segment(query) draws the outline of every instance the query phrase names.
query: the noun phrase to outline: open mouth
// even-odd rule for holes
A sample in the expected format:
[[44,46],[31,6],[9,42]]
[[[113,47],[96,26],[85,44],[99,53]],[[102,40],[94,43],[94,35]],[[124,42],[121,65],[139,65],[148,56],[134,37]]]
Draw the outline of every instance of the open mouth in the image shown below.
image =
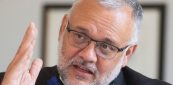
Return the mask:
[[83,72],[91,74],[94,74],[94,72],[90,69],[86,67],[79,65],[74,65],[74,67]]

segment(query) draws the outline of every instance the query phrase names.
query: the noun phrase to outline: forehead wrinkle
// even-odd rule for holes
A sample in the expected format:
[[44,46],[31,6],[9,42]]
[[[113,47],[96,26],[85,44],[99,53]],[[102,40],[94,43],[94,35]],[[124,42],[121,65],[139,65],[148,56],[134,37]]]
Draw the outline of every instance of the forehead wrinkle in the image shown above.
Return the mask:
[[[116,32],[116,30],[119,31],[121,30],[118,30],[121,28],[118,24],[114,23],[111,22],[116,22],[110,18],[107,18],[103,16],[100,16],[104,14],[105,16],[105,14],[109,16],[109,13],[106,13],[109,12],[111,13],[116,11],[108,9],[107,9],[103,7],[98,4],[99,3],[92,5],[94,4],[90,4],[92,3],[89,4],[91,5],[99,9],[96,10],[90,10],[91,8],[92,9],[91,6],[85,6],[85,5],[90,3],[86,2],[84,0],[85,4],[79,3],[81,4],[77,4],[81,6],[75,9],[77,10],[77,9],[81,11],[81,12],[78,13],[78,15],[84,16],[88,18],[89,19],[94,20],[92,21],[99,22],[97,23],[107,28],[110,28],[106,30],[109,30],[111,32]],[[106,12],[101,11],[99,10],[103,10],[103,8]],[[109,24],[104,24],[104,23],[108,23]],[[118,28],[118,29],[114,29],[114,28]],[[82,9],[86,9],[87,10],[84,10]],[[101,7],[102,9],[99,8]],[[90,17],[93,16],[92,18]],[[100,22],[103,21],[102,23]],[[88,9],[89,9],[88,11],[87,9]],[[94,19],[95,17],[95,21]]]
[[[117,19],[114,17],[112,18],[111,16],[111,19],[109,18],[96,14],[98,13],[92,12],[95,14],[88,13],[86,14],[93,16],[97,19],[99,19],[99,21],[103,21],[103,23],[109,23],[105,25],[107,26],[104,26],[110,28],[109,26],[111,25],[111,27],[121,29],[123,27],[121,27],[116,23],[115,22],[117,21],[113,20],[112,19],[113,19]],[[107,16],[109,16],[108,14]],[[113,14],[113,16],[114,16],[114,15]],[[113,23],[112,24],[112,22],[113,22]],[[112,28],[112,30],[113,30],[113,29]]]
[[[86,16],[89,19],[95,22],[97,22],[97,24],[102,25],[100,27],[102,27],[102,29],[107,30],[110,32],[114,34],[116,33],[121,38],[121,36],[120,36],[120,29],[121,27],[117,24],[116,23],[110,24],[110,23],[114,22],[113,20],[108,19],[101,16],[96,16],[96,15],[93,15],[88,13],[88,15],[90,15],[95,17],[90,18],[90,16]],[[105,24],[105,23],[108,23],[108,24]],[[118,30],[116,31],[116,30]],[[116,27],[115,27],[116,26]],[[97,27],[98,28],[98,27]],[[98,29],[97,30],[98,30]],[[107,36],[108,36],[108,35]],[[110,38],[110,37],[109,38]]]
[[[122,29],[121,25],[120,27],[116,22],[115,24],[116,20],[115,22],[116,18],[117,15],[112,15],[112,13],[115,14],[115,12],[124,11],[124,8],[120,8],[118,9],[114,10],[116,9],[106,9],[106,12],[101,12],[100,14],[100,11],[96,10],[92,11],[94,10],[90,10],[86,12],[85,10],[85,14],[84,12],[85,16],[90,15],[91,16],[95,16],[92,18],[95,18],[99,20],[97,22],[103,21],[103,23],[109,23],[107,24],[103,24],[106,26],[104,27],[111,28],[108,26],[111,26],[113,28],[118,28],[117,30],[120,31],[121,30],[118,30],[119,29]],[[114,29],[111,29],[111,31],[114,31]]]
[[[97,33],[101,33],[101,34],[104,33],[104,36],[100,37],[100,39],[99,38],[96,38],[96,40],[103,41],[103,42],[106,42],[115,46],[119,46],[120,43],[118,42],[118,40],[120,38],[120,35],[117,33],[119,37],[117,37],[117,35],[116,35],[116,38],[115,35],[116,33],[114,33],[113,32],[109,30],[109,31],[108,31],[105,33],[105,30],[108,30],[109,29],[103,28],[102,30],[99,30],[99,28],[97,27],[95,29],[91,29],[89,30],[89,33],[92,32],[92,34],[94,33],[95,34],[97,32]],[[97,21],[94,19],[92,21],[90,21],[91,19],[90,20],[84,20],[91,23],[94,23],[92,21],[94,20],[94,21]],[[113,36],[109,34],[111,34],[110,32],[112,32],[112,34],[114,34]],[[92,37],[94,40],[95,38]],[[93,31],[90,30],[93,30]],[[91,35],[94,36],[94,35]],[[104,29],[105,29],[105,30]],[[115,31],[116,32],[116,31]],[[90,35],[90,34],[89,34]],[[90,36],[91,37],[91,36]]]
[[[100,31],[100,33],[103,33],[108,37],[115,41],[119,41],[119,44],[121,40],[122,41],[124,36],[121,34],[126,30],[124,26],[124,25],[120,23],[120,25],[118,20],[115,19],[117,19],[116,15],[114,17],[113,14],[117,14],[115,13],[119,11],[115,10],[117,11],[105,9],[103,7],[103,10],[99,8],[102,6],[96,4],[90,3],[89,2],[84,0],[85,2],[85,4],[80,4],[80,6],[73,11],[72,13],[74,21],[76,21],[75,18],[80,19],[78,20],[83,20],[88,21],[94,25],[95,25],[96,29],[90,29],[89,31],[93,30],[94,30],[94,32],[92,31],[92,34],[90,35],[94,35],[93,33],[97,33],[95,32],[99,33],[98,31]],[[126,13],[126,10],[123,8],[127,8],[125,7],[127,6],[123,7],[122,6],[121,10],[119,9],[120,12]],[[77,11],[78,15],[77,13],[76,15],[74,11]],[[91,6],[86,6],[86,4],[90,5]],[[108,32],[103,32],[106,30]],[[84,17],[81,16],[86,16]],[[93,7],[94,5],[94,9]],[[79,17],[80,16],[82,17]],[[112,23],[113,22],[115,23]]]
[[[96,18],[96,20],[92,19],[93,20],[97,22],[103,21],[103,23],[108,23],[108,24],[105,24],[105,27],[110,28],[109,26],[111,25],[111,27],[114,27],[115,28],[116,25],[118,25],[115,23],[112,24],[112,22],[115,22],[115,21],[108,18],[102,17],[101,15],[94,14],[92,15],[92,14],[88,13],[88,15],[94,16],[94,18]],[[120,29],[120,27],[116,27],[116,28],[119,28]],[[89,17],[88,17],[89,18]],[[98,21],[97,21],[98,20]]]
[[[83,20],[88,23],[93,24],[94,27],[89,28],[86,26],[81,28],[87,29],[88,30],[88,33],[86,32],[90,38],[90,37],[95,40],[94,40],[103,41],[103,42],[106,42],[115,46],[119,46],[118,42],[117,42],[117,39],[113,39],[113,38],[111,38],[111,36],[109,35],[110,34],[109,32],[111,32],[111,31],[108,31],[106,34],[104,34],[104,36],[100,37],[100,39],[99,38],[95,38],[91,36],[95,36],[95,32],[97,34],[97,33],[103,33],[105,30],[101,30],[101,31],[98,29],[98,27],[95,26],[94,22],[98,21],[92,18],[91,19],[87,17],[84,19]],[[89,35],[88,33],[90,33]],[[114,32],[113,34],[115,34]],[[81,26],[78,26],[81,27]],[[76,27],[75,27],[76,28]],[[80,29],[80,28],[79,28]],[[82,29],[81,30],[82,30]],[[107,30],[107,29],[106,29]],[[100,31],[100,32],[99,31]],[[117,38],[117,37],[116,37]]]

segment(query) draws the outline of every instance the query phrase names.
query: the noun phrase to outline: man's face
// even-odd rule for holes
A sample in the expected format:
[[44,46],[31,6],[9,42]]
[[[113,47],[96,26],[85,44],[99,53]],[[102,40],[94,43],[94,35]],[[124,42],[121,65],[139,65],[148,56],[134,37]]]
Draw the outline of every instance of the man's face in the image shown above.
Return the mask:
[[[83,49],[72,46],[68,41],[69,33],[64,27],[60,29],[64,29],[64,31],[60,33],[59,40],[60,38],[59,52],[58,69],[64,83],[72,85],[83,85],[96,84],[100,84],[98,85],[105,84],[103,85],[110,83],[118,74],[122,66],[126,59],[127,55],[126,51],[118,52],[113,59],[109,60],[101,57],[97,55],[95,50],[96,44],[94,41],[91,41],[88,46]],[[132,15],[131,8],[127,6],[124,6],[116,10],[113,10],[107,9],[101,6],[94,0],[86,1],[88,0],[84,0],[77,4],[72,12],[70,17],[68,20],[70,29],[80,32],[90,37],[95,40],[105,42],[120,48],[127,46],[131,38],[132,32],[133,23],[133,19]]]

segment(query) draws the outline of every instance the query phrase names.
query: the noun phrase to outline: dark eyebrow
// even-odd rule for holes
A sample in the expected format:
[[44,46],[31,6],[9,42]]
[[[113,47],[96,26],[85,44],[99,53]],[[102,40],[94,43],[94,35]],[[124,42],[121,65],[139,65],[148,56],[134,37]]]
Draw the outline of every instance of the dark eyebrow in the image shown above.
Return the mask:
[[83,27],[79,26],[78,26],[75,28],[81,31],[89,33],[89,30]]
[[113,41],[109,38],[104,38],[103,41],[114,46],[118,44],[117,43]]

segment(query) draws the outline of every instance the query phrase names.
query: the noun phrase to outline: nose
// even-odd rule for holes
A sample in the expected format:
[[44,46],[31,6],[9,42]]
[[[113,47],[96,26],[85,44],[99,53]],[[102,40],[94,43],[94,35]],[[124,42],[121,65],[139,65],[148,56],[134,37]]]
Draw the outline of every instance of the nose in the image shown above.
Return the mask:
[[95,50],[95,42],[93,41],[91,41],[88,46],[87,46],[79,52],[78,56],[79,54],[79,58],[80,57],[86,61],[92,63],[98,62],[97,61],[97,56]]

